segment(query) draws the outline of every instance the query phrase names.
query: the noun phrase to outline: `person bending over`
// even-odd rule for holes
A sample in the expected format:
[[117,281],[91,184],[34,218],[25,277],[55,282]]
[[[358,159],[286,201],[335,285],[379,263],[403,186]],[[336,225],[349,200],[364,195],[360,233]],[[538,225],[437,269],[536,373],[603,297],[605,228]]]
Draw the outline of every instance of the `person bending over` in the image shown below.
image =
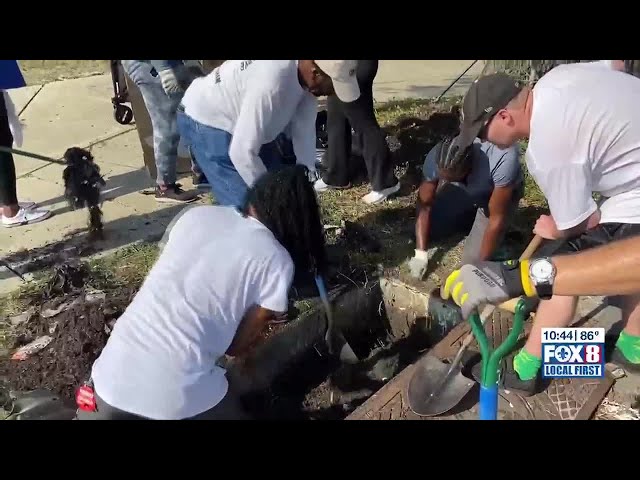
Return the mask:
[[[546,294],[550,291],[553,295],[566,296],[592,295],[597,296],[610,296],[640,294],[640,235],[581,252],[520,261],[514,260],[503,262],[477,262],[465,265],[450,274],[441,290],[441,296],[445,299],[451,298],[460,306],[465,320],[480,306],[488,303],[497,304],[522,296],[533,297]],[[611,361],[633,372],[640,373],[640,330],[636,323],[622,332],[611,355]]]
[[[151,121],[153,133],[154,156],[157,170],[156,187],[156,201],[163,203],[175,203],[184,204],[193,202],[198,197],[197,192],[190,191],[186,192],[177,185],[177,165],[180,136],[177,125],[177,109],[186,89],[193,79],[199,74],[196,62],[184,60],[121,60],[124,70],[140,91]],[[192,157],[192,167],[194,183],[205,184],[206,180]]]
[[500,244],[509,221],[517,209],[524,187],[522,171],[519,160],[519,151],[517,146],[502,149],[490,143],[477,140],[469,146],[462,148],[459,136],[450,139],[446,139],[435,146],[426,156],[423,168],[423,180],[419,188],[417,201],[416,238],[415,254],[408,264],[412,277],[422,279],[428,268],[428,246],[430,241],[437,241],[456,234],[468,234],[464,244],[462,263],[490,259]]
[[366,166],[372,190],[361,199],[366,203],[373,204],[381,202],[391,195],[399,191],[400,184],[394,173],[394,167],[384,133],[379,126],[375,114],[373,92],[373,83],[378,70],[378,60],[357,60],[356,76],[360,92],[359,97],[342,99],[334,95],[327,97],[327,123],[328,145],[325,158],[326,172],[315,184],[316,191],[321,192],[334,188],[348,188],[351,181],[349,163],[352,141],[351,128],[358,134],[362,144],[362,153]]
[[196,206],[187,209],[174,223],[161,254],[132,302],[117,322],[105,347],[93,366],[90,380],[95,406],[83,396],[84,407],[77,410],[79,420],[125,419],[234,419],[247,418],[219,360],[225,355],[242,358],[259,340],[261,332],[269,321],[288,309],[288,292],[295,275],[317,272],[325,274],[326,256],[322,224],[314,190],[305,166],[290,166],[261,176],[248,192],[246,204],[241,211],[232,206]]
[[[533,89],[504,74],[494,74],[476,80],[469,89],[463,104],[464,119],[461,136],[470,144],[478,135],[505,149],[522,139],[529,138],[526,156],[528,170],[547,199],[551,215],[542,215],[535,224],[534,233],[562,244],[557,253],[581,251],[640,233],[640,110],[636,107],[640,99],[640,83],[637,78],[606,68],[594,68],[591,64],[559,65],[542,77]],[[576,312],[577,297],[555,295],[547,290],[541,300],[531,332],[524,347],[515,357],[512,365],[504,365],[501,379],[504,388],[527,395],[536,393],[540,389],[541,343],[541,329],[545,327],[567,327]],[[640,295],[626,295],[624,299],[623,318],[627,324],[621,337],[633,343],[640,342]],[[594,199],[593,192],[602,195],[598,204]]]
[[283,158],[272,144],[282,133],[291,140],[297,164],[304,164],[315,177],[315,123],[317,112],[317,97],[335,93],[340,97],[349,100],[360,95],[355,75],[355,60],[228,60],[205,77],[194,80],[185,94],[177,117],[181,134],[189,145],[199,165],[207,176],[217,203],[221,205],[242,205],[247,190],[263,172],[279,168],[283,163]]

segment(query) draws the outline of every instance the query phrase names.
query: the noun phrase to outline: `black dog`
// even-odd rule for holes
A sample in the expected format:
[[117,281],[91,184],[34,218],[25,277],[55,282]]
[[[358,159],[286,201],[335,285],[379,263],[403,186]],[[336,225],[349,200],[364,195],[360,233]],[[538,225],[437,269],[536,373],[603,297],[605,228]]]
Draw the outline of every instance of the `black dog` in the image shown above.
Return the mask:
[[89,208],[89,233],[90,237],[102,235],[103,226],[102,219],[102,212],[99,205],[100,201],[100,187],[107,184],[100,174],[100,167],[94,163],[94,159],[90,152],[78,147],[71,147],[63,154],[66,165],[63,174],[65,189],[64,195],[73,209]]

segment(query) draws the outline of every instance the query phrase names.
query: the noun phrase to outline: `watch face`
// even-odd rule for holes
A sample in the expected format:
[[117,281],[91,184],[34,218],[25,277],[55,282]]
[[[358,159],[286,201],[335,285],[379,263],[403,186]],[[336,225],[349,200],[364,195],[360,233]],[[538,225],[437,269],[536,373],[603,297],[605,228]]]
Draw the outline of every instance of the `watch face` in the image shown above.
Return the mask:
[[537,261],[531,264],[530,273],[533,278],[538,281],[546,281],[552,278],[554,273],[554,268],[553,264],[549,261],[545,259]]

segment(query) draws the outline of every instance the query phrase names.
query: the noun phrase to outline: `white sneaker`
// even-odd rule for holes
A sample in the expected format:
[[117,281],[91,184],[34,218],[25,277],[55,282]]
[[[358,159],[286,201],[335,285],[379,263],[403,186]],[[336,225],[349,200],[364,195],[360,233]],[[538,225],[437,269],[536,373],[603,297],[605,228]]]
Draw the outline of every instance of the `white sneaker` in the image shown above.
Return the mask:
[[317,193],[320,193],[324,192],[328,190],[333,190],[346,189],[351,187],[351,185],[350,184],[344,187],[338,187],[326,184],[322,178],[321,178],[314,182],[314,188]]
[[2,225],[7,228],[27,225],[40,222],[50,217],[51,215],[51,211],[42,209],[28,209],[20,208],[17,214],[12,217],[7,217],[2,214]]
[[[36,205],[36,203],[31,201],[19,201],[18,204],[19,208],[24,208],[22,209],[28,210],[34,208]],[[1,204],[0,207],[2,206]]]
[[366,195],[362,197],[362,201],[366,203],[371,205],[380,203],[387,199],[389,196],[394,194],[398,192],[400,188],[400,184],[399,182],[394,186],[390,187],[381,191],[372,191]]
[[34,208],[36,205],[36,203],[31,201],[21,201],[19,202],[18,203],[19,207],[24,209],[27,210]]

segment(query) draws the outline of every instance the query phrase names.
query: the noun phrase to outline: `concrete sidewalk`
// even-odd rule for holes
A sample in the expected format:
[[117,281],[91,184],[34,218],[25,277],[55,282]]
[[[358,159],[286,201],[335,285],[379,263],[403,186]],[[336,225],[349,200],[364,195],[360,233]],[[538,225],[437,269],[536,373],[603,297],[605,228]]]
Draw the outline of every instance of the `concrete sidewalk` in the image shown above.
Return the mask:
[[[110,74],[49,83],[43,86],[31,86],[10,92],[25,128],[23,150],[59,159],[70,146],[89,147],[102,170],[107,184],[103,196],[103,204],[106,240],[95,243],[95,250],[108,251],[137,241],[160,236],[173,216],[183,207],[157,203],[152,195],[142,195],[140,191],[154,186],[144,167],[141,147],[134,125],[123,126],[114,121],[111,100],[113,90]],[[34,258],[51,251],[86,245],[84,230],[87,224],[87,211],[72,211],[63,199],[62,166],[16,155],[19,200],[33,200],[54,212],[53,217],[41,223],[26,227],[0,228],[0,258],[8,258],[13,265],[17,257],[16,252],[23,252],[23,256]],[[382,60],[374,89],[376,101],[385,101],[395,98],[417,97],[439,95],[443,89],[470,65],[471,60],[437,61],[404,61]],[[6,269],[0,267],[0,294],[16,287],[22,282]],[[465,93],[469,83],[483,68],[480,60],[449,94]],[[192,186],[189,178],[179,180],[187,189]]]

